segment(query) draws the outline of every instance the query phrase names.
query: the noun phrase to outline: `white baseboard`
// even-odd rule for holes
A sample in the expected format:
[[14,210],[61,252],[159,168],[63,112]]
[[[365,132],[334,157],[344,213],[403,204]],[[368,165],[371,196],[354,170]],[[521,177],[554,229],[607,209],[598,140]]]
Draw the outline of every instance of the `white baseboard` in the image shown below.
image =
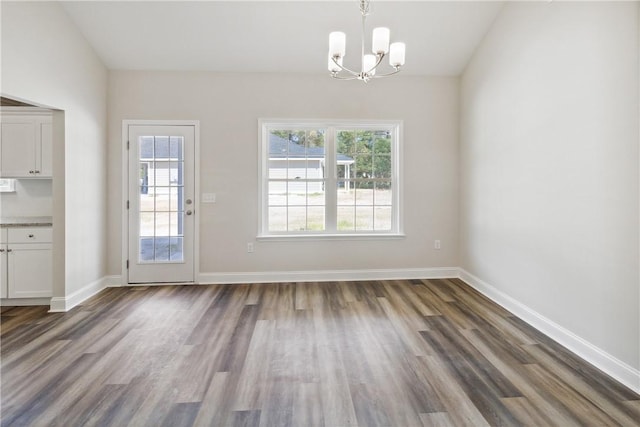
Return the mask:
[[50,305],[51,298],[13,298],[9,299],[0,299],[0,306],[46,306]]
[[64,297],[51,297],[50,308],[49,312],[65,312],[70,310],[74,307],[93,296],[107,287],[108,279],[111,276],[106,276],[86,285],[80,289]]
[[449,268],[425,268],[391,269],[346,270],[294,271],[256,272],[247,272],[237,273],[233,272],[219,273],[199,273],[198,284],[223,284],[256,283],[295,282],[353,281],[366,280],[391,280],[414,279],[445,278],[458,277],[458,267]]
[[122,287],[123,285],[122,279],[121,275],[111,275],[109,276],[105,276],[105,279],[104,277],[106,287]]
[[481,293],[549,337],[562,345],[580,357],[636,392],[640,394],[640,371],[619,360],[601,349],[547,318],[470,273],[460,267],[458,277],[462,280]]

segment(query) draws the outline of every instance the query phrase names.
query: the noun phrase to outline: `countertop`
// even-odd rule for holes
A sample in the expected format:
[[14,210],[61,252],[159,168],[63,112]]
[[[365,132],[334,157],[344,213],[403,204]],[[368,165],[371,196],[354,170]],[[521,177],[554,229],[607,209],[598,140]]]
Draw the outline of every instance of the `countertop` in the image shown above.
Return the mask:
[[0,218],[0,228],[17,227],[31,227],[40,226],[44,227],[48,226],[52,226],[52,217],[48,217],[4,217]]

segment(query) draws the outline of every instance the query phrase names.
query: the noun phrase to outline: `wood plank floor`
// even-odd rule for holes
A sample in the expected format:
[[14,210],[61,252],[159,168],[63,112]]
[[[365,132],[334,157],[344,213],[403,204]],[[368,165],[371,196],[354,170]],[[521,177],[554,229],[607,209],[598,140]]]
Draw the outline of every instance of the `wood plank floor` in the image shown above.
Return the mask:
[[456,426],[637,426],[640,419],[640,397],[530,327],[457,280],[426,280],[110,288],[68,313],[47,314],[44,307],[2,308],[1,332],[1,426]]

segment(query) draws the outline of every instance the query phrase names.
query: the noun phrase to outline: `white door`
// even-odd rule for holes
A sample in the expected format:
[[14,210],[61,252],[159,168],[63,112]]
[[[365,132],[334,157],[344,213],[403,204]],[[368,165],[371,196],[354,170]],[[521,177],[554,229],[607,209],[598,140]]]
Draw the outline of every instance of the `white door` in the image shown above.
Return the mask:
[[128,217],[129,240],[128,245],[128,283],[194,282],[194,274],[195,177],[195,125],[133,125],[129,124],[128,129],[129,152]]

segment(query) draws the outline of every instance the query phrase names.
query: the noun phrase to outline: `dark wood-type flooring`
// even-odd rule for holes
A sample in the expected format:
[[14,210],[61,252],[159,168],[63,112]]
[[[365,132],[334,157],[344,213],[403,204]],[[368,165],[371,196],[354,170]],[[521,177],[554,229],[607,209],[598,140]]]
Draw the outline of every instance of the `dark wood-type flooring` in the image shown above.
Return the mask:
[[637,426],[640,419],[640,397],[522,322],[458,280],[424,280],[110,288],[67,313],[46,314],[46,307],[3,308],[1,327],[1,426],[336,426],[484,426],[488,425],[571,426]]

